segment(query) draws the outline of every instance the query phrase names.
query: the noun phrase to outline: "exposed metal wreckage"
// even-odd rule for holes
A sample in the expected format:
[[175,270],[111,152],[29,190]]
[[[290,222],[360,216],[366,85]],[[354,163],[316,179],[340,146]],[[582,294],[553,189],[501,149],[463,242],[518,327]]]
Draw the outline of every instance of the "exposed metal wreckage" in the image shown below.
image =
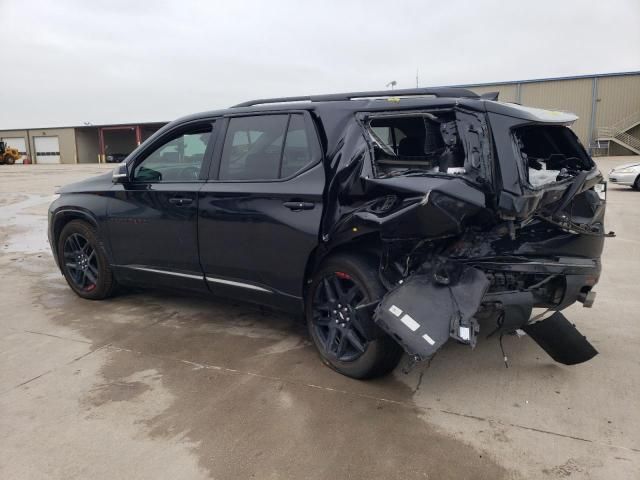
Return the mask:
[[[606,235],[603,226],[606,186],[601,175],[568,126],[577,118],[571,115],[485,101],[487,112],[474,111],[461,100],[455,108],[427,111],[364,113],[359,116],[360,128],[347,131],[333,155],[336,173],[328,191],[328,212],[324,217],[323,240],[329,245],[362,240],[363,248],[372,240],[381,243],[380,277],[389,292],[374,303],[373,320],[382,330],[393,337],[415,361],[429,359],[450,339],[475,346],[481,322],[495,322],[491,333],[525,332],[557,362],[570,365],[587,361],[598,353],[560,311],[577,301],[590,308],[595,298],[594,286],[600,276],[600,256]],[[420,139],[419,155],[414,155],[409,140]]]

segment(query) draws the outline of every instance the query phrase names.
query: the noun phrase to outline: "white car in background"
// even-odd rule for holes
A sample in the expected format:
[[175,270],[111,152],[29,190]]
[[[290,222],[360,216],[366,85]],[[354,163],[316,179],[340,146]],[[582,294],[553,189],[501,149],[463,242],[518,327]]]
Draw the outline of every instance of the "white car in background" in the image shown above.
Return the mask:
[[640,190],[640,162],[626,164],[616,167],[610,171],[608,178],[610,183],[630,186],[636,190]]

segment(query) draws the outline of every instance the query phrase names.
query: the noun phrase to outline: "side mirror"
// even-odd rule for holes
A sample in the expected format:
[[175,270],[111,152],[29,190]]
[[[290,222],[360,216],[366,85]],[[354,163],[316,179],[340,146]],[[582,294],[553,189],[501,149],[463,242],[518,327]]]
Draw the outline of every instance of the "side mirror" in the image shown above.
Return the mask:
[[129,172],[127,164],[124,161],[116,166],[113,172],[112,177],[112,182],[115,184],[123,184],[129,182]]

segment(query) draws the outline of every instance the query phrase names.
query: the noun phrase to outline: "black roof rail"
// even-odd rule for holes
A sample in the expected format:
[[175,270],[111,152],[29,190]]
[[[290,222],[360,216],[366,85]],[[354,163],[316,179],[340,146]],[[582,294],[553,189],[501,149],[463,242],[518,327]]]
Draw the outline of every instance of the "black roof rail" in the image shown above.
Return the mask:
[[456,97],[479,98],[477,94],[465,88],[449,87],[436,87],[432,88],[423,88],[373,91],[330,94],[305,96],[258,99],[244,102],[233,106],[232,108],[246,107],[264,104],[294,102],[300,102],[304,101],[317,102],[343,101],[361,98],[388,97],[425,96],[447,97],[458,98]]

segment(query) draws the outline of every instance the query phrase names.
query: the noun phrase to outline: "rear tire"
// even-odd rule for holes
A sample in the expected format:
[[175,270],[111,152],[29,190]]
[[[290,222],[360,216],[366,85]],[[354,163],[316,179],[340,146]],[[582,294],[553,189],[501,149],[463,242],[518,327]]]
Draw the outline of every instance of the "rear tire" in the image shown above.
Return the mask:
[[102,244],[95,229],[86,222],[79,220],[73,220],[64,226],[58,238],[57,251],[60,267],[68,284],[77,295],[83,298],[93,300],[100,300],[110,297],[116,289],[116,283]]
[[352,254],[338,254],[327,259],[313,276],[306,300],[305,311],[309,332],[323,362],[332,369],[351,378],[368,379],[386,375],[396,367],[402,355],[403,349],[376,325],[370,315],[362,311],[356,314],[354,309],[355,305],[363,305],[381,298],[387,292],[379,280],[377,265],[375,261],[364,256]]

